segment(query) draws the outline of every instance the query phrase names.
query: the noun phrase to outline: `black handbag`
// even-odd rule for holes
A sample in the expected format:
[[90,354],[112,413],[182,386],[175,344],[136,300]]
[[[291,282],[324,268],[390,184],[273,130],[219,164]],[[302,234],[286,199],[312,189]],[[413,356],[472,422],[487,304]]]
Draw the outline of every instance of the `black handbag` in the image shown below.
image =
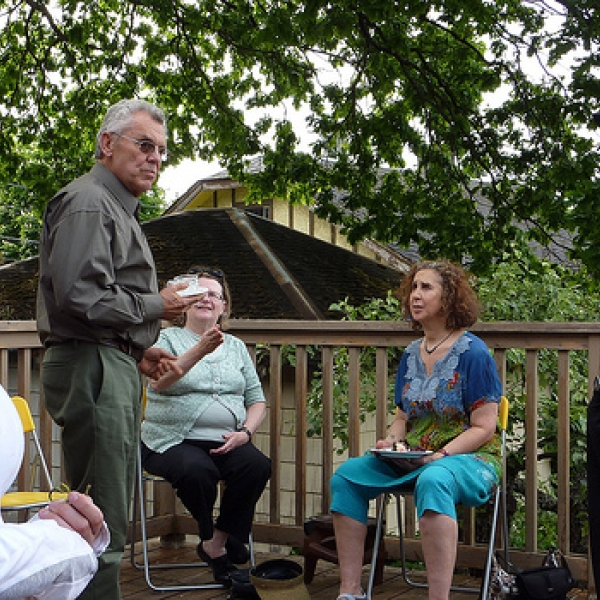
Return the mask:
[[511,563],[505,565],[500,554],[495,555],[490,584],[490,598],[496,600],[566,600],[567,594],[576,584],[565,558],[557,549],[550,548],[540,567],[529,569],[519,569]]
[[564,556],[557,550],[551,548],[543,561],[541,567],[518,571],[515,576],[515,580],[519,600],[566,600],[567,593],[575,587],[575,582]]

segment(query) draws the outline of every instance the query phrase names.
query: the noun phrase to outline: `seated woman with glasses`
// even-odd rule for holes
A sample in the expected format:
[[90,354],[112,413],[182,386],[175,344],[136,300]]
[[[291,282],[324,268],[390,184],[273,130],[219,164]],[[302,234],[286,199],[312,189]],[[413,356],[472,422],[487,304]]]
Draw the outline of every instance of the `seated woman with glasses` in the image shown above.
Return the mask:
[[[256,505],[271,475],[271,460],[252,444],[252,436],[265,418],[266,402],[258,376],[245,344],[237,338],[220,330],[231,311],[231,301],[228,287],[222,272],[210,268],[194,267],[188,273],[198,275],[198,286],[209,289],[187,311],[183,325],[165,328],[156,345],[176,355],[181,374],[171,371],[150,385],[147,391],[147,404],[142,429],[142,459],[145,470],[169,480],[185,506],[198,523],[200,541],[197,550],[199,557],[212,567],[216,582],[228,585],[236,564],[248,561],[248,552],[242,544],[248,542]],[[217,519],[213,523],[213,510],[220,480],[225,483]]]

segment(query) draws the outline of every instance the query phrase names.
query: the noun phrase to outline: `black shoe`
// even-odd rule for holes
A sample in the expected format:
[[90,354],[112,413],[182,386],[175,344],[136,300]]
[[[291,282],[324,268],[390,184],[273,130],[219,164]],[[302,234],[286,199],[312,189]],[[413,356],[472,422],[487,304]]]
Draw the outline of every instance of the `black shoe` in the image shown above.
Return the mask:
[[230,534],[227,539],[226,546],[227,555],[233,564],[239,565],[247,563],[250,559],[250,553],[245,544],[232,535]]
[[216,558],[211,558],[202,547],[202,542],[200,542],[197,547],[197,553],[201,560],[207,563],[212,569],[215,582],[223,585],[228,588],[231,586],[231,574],[238,572],[238,568],[234,565],[226,554]]
[[239,600],[243,599],[248,600],[261,600],[254,586],[250,581],[249,567],[244,569],[241,569],[236,573],[231,574],[232,585],[227,600]]

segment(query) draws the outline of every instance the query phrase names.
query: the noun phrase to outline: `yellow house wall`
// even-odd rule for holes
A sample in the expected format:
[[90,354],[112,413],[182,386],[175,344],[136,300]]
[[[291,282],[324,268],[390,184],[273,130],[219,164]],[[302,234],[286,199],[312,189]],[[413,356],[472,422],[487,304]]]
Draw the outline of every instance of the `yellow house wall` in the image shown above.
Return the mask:
[[[377,258],[374,252],[360,244],[355,248],[347,241],[346,237],[333,227],[330,223],[323,219],[317,217],[313,217],[313,237],[336,245],[351,251],[355,251],[362,256],[375,260]],[[310,226],[311,214],[310,207],[294,205],[292,208],[293,229],[306,234],[310,234],[311,224]],[[273,213],[272,218],[275,222],[292,228],[290,217],[290,209],[289,204],[281,200],[275,200],[273,203]]]
[[[271,217],[273,221],[303,233],[311,235],[311,218],[312,220],[312,233],[313,237],[357,253],[371,259],[377,260],[377,256],[373,251],[361,244],[354,246],[348,243],[347,238],[327,221],[312,215],[309,207],[302,205],[294,205],[290,212],[290,205],[283,200],[275,199],[272,203],[272,212]],[[187,205],[186,209],[207,208],[225,208],[233,206],[233,201],[242,202],[248,194],[247,188],[239,187],[234,190],[230,188],[217,190],[215,194],[213,190],[202,191]]]
[[319,218],[315,218],[314,223],[314,237],[333,244],[333,228],[331,224],[325,220]]
[[[232,206],[232,199],[233,195],[232,190],[227,189],[223,190],[218,190],[216,194],[216,202],[217,208],[226,208]],[[242,190],[235,190],[235,196],[237,200],[238,191]]]
[[289,205],[280,200],[274,200],[273,203],[272,216],[272,220],[276,222],[285,226],[290,227],[289,212]]
[[294,229],[301,232],[306,234],[310,234],[310,212],[308,207],[303,205],[293,205],[294,221]]

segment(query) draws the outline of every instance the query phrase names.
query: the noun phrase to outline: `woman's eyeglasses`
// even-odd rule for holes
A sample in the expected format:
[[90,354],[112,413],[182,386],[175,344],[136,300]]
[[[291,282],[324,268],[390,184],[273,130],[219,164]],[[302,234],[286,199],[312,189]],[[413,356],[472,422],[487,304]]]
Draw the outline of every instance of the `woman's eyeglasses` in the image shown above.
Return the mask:
[[218,292],[212,291],[208,291],[206,294],[207,297],[214,300],[224,301],[224,298],[222,294]]
[[196,275],[200,276],[204,274],[222,281],[225,277],[223,271],[217,269],[205,267],[191,267],[188,272],[189,274]]

